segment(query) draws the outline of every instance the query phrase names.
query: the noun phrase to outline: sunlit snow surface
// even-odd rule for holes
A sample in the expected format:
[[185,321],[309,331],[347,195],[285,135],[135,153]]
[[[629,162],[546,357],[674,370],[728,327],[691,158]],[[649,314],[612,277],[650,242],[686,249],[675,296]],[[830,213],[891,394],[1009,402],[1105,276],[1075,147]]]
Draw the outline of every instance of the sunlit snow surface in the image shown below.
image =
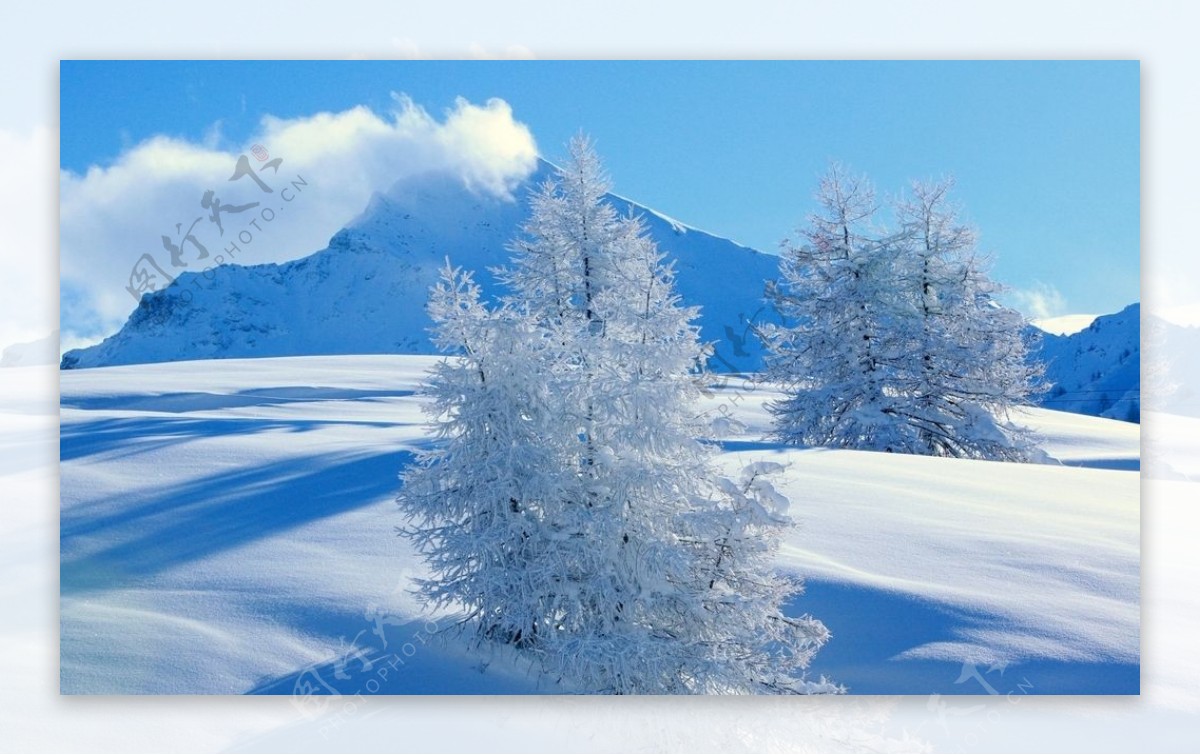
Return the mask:
[[[424,567],[403,538],[395,536],[397,474],[430,441],[417,392],[432,357],[345,356],[169,363],[61,372],[61,688],[64,693],[270,693],[294,695],[299,706],[322,707],[309,693],[537,693],[571,691],[530,674],[519,657],[474,649],[454,629],[454,615],[425,613],[408,591]],[[772,394],[734,378],[715,386],[700,408],[738,421],[716,423],[721,465],[731,473],[753,460],[781,461],[789,465],[776,482],[792,499],[790,512],[798,524],[781,553],[780,567],[807,577],[808,590],[789,608],[821,618],[835,635],[811,668],[860,693],[1080,693],[1137,694],[1139,673],[1139,427],[1134,424],[1036,409],[1020,417],[1044,435],[1046,450],[1063,464],[1019,465],[818,449],[784,449],[763,439],[770,421],[761,404]]]

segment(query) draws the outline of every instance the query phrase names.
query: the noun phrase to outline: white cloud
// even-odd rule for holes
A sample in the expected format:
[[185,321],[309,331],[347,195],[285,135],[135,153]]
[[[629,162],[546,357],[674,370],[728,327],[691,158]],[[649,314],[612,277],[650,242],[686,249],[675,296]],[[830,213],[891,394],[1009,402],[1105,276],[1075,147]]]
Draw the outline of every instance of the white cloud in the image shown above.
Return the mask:
[[4,171],[4,181],[0,182],[0,221],[4,230],[4,239],[0,247],[0,264],[4,271],[0,281],[0,349],[9,344],[43,338],[59,326],[54,293],[57,283],[57,268],[52,225],[45,209],[55,206],[53,166],[57,163],[56,132],[46,127],[39,127],[27,133],[18,133],[0,129],[0,162]]
[[1045,320],[1059,317],[1068,314],[1066,299],[1053,285],[1038,281],[1030,287],[1022,289],[1014,289],[1008,292],[1008,297],[1015,308],[1032,320]]
[[1043,319],[1032,319],[1032,324],[1046,332],[1061,335],[1070,335],[1082,331],[1091,325],[1099,315],[1093,314],[1073,314]]
[[[175,244],[198,217],[193,234],[210,251],[210,259],[199,263],[192,245],[180,245],[189,270],[200,269],[229,245],[263,207],[277,207],[277,216],[267,225],[261,218],[252,245],[245,245],[235,260],[246,265],[299,258],[325,247],[329,237],[365,208],[372,192],[384,190],[406,176],[437,170],[453,171],[475,190],[506,196],[534,168],[538,149],[528,128],[514,119],[509,104],[496,98],[478,106],[461,99],[439,120],[404,96],[395,94],[395,111],[382,116],[364,107],[289,119],[266,116],[252,139],[232,150],[218,148],[219,123],[214,125],[201,143],[157,136],[128,149],[111,166],[90,168],[82,175],[63,170],[60,177],[60,217],[64,342],[88,342],[109,334],[121,325],[136,303],[126,288],[132,268],[143,254],[149,253],[166,272],[175,273],[161,237],[169,236]],[[262,202],[256,209],[222,215],[225,233],[221,236],[200,201],[210,188],[225,206]],[[243,153],[267,186],[281,190],[266,194],[249,176],[229,182]],[[300,175],[307,183],[286,208],[279,198],[283,187]],[[268,150],[265,158],[251,154],[255,144]],[[269,166],[272,158],[282,158],[275,173]]]

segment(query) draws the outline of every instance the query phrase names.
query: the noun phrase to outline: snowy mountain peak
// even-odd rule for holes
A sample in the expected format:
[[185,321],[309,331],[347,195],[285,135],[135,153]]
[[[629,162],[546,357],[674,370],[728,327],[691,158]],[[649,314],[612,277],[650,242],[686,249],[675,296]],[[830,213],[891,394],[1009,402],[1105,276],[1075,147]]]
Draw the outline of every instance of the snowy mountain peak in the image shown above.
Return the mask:
[[[195,359],[333,354],[434,353],[425,307],[429,290],[446,258],[475,274],[487,297],[497,292],[491,268],[508,263],[507,247],[528,215],[531,191],[552,175],[555,167],[543,160],[510,199],[471,189],[458,177],[445,173],[429,173],[406,179],[373,196],[362,213],[333,236],[326,249],[288,263],[246,266],[234,264],[219,267],[211,279],[185,272],[168,288],[145,296],[120,331],[94,346],[70,351],[62,358],[63,369]],[[695,229],[631,201],[610,194],[609,198],[619,212],[641,215],[651,236],[676,264],[679,292],[686,304],[701,306],[701,337],[715,344],[714,370],[753,370],[761,366],[761,347],[750,331],[751,322],[764,316],[763,293],[765,281],[777,274],[777,258]]]

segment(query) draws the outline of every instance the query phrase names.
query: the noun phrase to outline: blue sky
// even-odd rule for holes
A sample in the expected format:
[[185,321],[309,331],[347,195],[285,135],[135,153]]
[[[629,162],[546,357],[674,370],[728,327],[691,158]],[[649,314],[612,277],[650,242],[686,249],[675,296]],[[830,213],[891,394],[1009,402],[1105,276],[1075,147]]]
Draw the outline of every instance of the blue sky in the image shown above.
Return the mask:
[[[122,153],[153,136],[164,134],[214,146],[241,145],[256,132],[264,115],[291,118],[365,105],[382,114],[394,108],[392,92],[402,92],[437,116],[461,96],[478,103],[497,96],[512,105],[514,117],[529,126],[543,154],[554,159],[570,136],[581,129],[594,136],[619,193],[704,229],[771,252],[809,213],[816,178],[833,159],[871,177],[881,193],[901,190],[909,179],[954,174],[960,200],[995,262],[994,276],[1015,289],[1041,293],[1055,312],[1112,312],[1139,298],[1139,66],[1137,62],[562,62],[549,61],[175,62],[63,62],[61,69],[61,165],[74,173],[112,164]],[[1029,310],[1035,297],[1013,299]]]

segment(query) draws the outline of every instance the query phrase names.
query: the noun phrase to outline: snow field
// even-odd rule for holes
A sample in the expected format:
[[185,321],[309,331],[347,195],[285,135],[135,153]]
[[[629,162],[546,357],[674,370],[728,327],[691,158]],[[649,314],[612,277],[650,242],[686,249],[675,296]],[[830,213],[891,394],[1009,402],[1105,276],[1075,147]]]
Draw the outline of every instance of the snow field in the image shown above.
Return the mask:
[[[434,357],[345,356],[210,361],[62,372],[61,652],[63,692],[228,693],[255,691],[291,694],[308,668],[345,695],[375,677],[381,693],[502,693],[559,691],[553,680],[534,678],[510,655],[473,651],[452,629],[453,615],[426,615],[408,592],[410,578],[425,569],[404,539],[393,536],[398,472],[428,440],[418,390]],[[1038,692],[1136,693],[1138,681],[1138,426],[1035,408],[1026,418],[1062,465],[1020,465],[844,451],[785,449],[765,440],[767,390],[734,379],[717,382],[701,408],[717,419],[722,465],[730,475],[754,460],[787,463],[775,484],[792,499],[790,512],[798,525],[785,542],[779,566],[808,578],[808,591],[792,607],[823,620],[835,636],[817,655],[811,672],[829,674],[852,692],[979,693],[979,687],[957,682],[964,663],[989,664],[991,683],[1006,672],[1028,678]],[[397,652],[405,661],[381,680],[374,676]],[[420,631],[432,622],[442,637],[421,643]]]

